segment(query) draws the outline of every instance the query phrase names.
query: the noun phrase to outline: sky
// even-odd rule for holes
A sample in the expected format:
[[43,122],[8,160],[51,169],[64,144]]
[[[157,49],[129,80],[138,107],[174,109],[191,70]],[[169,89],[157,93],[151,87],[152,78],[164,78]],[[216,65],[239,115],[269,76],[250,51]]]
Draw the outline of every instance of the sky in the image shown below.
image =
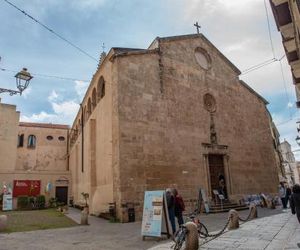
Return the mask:
[[[277,30],[268,0],[200,0],[55,0],[47,1],[41,0],[8,0],[12,3],[97,59],[103,50],[101,46],[104,42],[106,53],[112,47],[147,48],[157,36],[161,37],[195,33],[196,29],[193,25],[197,20],[201,26],[201,32],[236,66],[243,72],[253,66],[273,58],[280,58],[284,55],[284,51],[280,34]],[[24,67],[34,76],[29,86],[21,96],[16,95],[0,94],[1,102],[17,105],[17,110],[21,112],[21,121],[71,124],[78,111],[80,103],[91,79],[97,68],[97,61],[82,53],[42,27],[10,5],[4,0],[0,0],[0,57],[0,87],[14,89],[15,85],[14,75]],[[299,113],[295,106],[296,97],[289,66],[285,57],[280,62],[275,62],[239,77],[269,102],[268,108],[281,135],[281,142],[285,139],[291,144],[294,151],[298,149],[295,139],[297,135],[296,123],[299,117]],[[270,27],[272,46],[269,37],[267,17],[264,3],[266,3]],[[296,158],[300,160],[300,152],[295,151]],[[68,80],[53,77],[73,78]]]

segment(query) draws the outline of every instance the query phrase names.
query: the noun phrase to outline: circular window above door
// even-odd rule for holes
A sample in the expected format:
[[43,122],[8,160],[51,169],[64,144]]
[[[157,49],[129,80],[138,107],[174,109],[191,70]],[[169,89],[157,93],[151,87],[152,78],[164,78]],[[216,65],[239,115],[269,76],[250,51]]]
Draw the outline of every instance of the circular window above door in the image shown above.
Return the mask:
[[207,52],[202,48],[196,48],[195,53],[195,57],[197,62],[203,69],[208,70],[211,66],[211,59]]
[[216,111],[216,103],[215,99],[211,94],[207,93],[208,94],[205,94],[203,98],[204,104],[205,109],[210,112],[212,113]]

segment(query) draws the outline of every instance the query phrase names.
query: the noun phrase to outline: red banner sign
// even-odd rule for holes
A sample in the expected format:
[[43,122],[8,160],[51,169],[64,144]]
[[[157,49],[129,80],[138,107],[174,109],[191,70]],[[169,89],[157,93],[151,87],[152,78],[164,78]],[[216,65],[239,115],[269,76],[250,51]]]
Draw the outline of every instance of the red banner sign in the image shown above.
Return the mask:
[[35,196],[40,195],[41,185],[41,181],[39,180],[14,180],[13,193],[13,197],[24,196]]

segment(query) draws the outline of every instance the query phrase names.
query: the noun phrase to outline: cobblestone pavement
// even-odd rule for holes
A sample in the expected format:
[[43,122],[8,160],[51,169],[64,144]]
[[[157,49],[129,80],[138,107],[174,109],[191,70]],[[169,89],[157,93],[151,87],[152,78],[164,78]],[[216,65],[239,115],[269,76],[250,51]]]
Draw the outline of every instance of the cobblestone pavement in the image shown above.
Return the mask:
[[[262,249],[268,250],[295,249],[300,249],[297,244],[300,243],[300,225],[295,216],[290,213],[290,211],[283,213],[253,220],[242,224],[239,229],[230,231],[228,231],[221,236],[201,246],[200,249],[214,250],[219,249],[253,249],[257,250]],[[151,248],[153,250],[170,250],[171,243],[161,245]]]
[[[141,222],[129,223],[124,224],[118,223],[111,223],[103,219],[95,217],[89,217],[90,226],[78,226],[70,228],[43,230],[6,234],[0,234],[0,250],[18,249],[23,250],[67,250],[71,249],[102,250],[115,250],[119,249],[126,250],[142,250],[157,246],[161,247],[162,243],[166,243],[162,246],[169,246],[164,249],[170,249],[171,241],[169,240],[159,241],[155,239],[148,239],[142,242],[141,231]],[[201,215],[201,219],[210,231],[218,230],[225,224],[228,213],[219,214]],[[281,213],[280,209],[275,210],[263,209],[259,209],[258,213],[260,217]],[[79,211],[74,209],[70,209],[68,216],[78,222],[80,217]],[[249,211],[242,211],[240,216],[246,217]],[[278,215],[284,218],[289,214]],[[265,237],[271,237],[271,235],[265,235]],[[235,231],[231,233],[237,233],[240,231]],[[207,244],[205,247],[212,246]],[[229,238],[226,243],[230,242]],[[236,235],[232,237],[240,237]],[[226,237],[222,240],[226,241]],[[299,230],[297,235],[300,235]],[[220,250],[220,243],[218,248]],[[212,242],[208,244],[214,244]],[[276,231],[273,226],[274,231]]]

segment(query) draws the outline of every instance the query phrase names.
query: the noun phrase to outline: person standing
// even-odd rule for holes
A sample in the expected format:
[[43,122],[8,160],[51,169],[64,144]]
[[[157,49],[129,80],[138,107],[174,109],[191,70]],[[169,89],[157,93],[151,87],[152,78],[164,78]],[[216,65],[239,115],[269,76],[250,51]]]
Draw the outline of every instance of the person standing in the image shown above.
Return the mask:
[[279,196],[281,200],[283,208],[284,209],[288,208],[287,207],[286,200],[286,189],[283,182],[280,182],[279,191]]
[[290,209],[291,207],[292,214],[296,214],[297,218],[300,224],[300,186],[299,184],[295,184],[292,189],[293,193],[291,196],[290,201]]
[[183,217],[183,215],[182,214],[185,209],[185,206],[182,198],[178,193],[177,189],[174,189],[175,201],[175,216],[177,219],[177,221],[179,225],[180,226],[184,224]]
[[171,189],[169,188],[167,189],[166,190],[166,197],[168,210],[169,220],[171,224],[173,233],[174,234],[176,230],[175,217],[175,197]]
[[286,198],[285,196],[286,200],[286,208],[289,203],[289,207],[290,205],[290,199],[292,192],[291,188],[290,188],[288,184],[286,187]]

